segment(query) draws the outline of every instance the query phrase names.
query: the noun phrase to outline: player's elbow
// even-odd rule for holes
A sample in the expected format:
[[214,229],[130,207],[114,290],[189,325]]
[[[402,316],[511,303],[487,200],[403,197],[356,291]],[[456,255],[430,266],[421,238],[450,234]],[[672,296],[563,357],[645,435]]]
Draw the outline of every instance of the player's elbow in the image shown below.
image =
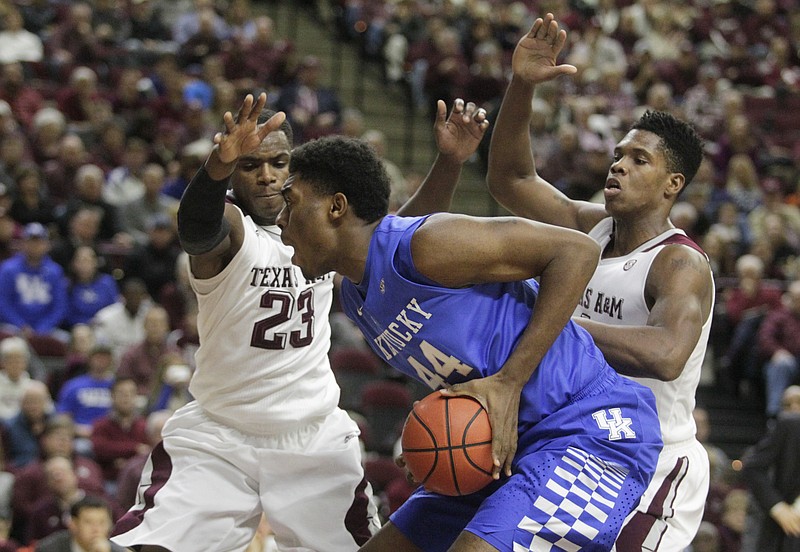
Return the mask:
[[572,263],[580,268],[591,276],[594,272],[599,262],[601,253],[601,249],[598,243],[584,234],[575,230],[568,230],[570,237],[569,243],[565,244],[564,251],[568,251],[569,256]]
[[532,185],[535,174],[524,174],[514,170],[510,167],[497,164],[490,164],[487,171],[486,180],[487,188],[489,192],[496,201],[513,212],[514,203],[519,202],[519,190],[523,189]]
[[657,354],[653,355],[650,361],[654,368],[651,372],[655,374],[660,381],[669,382],[676,380],[682,373],[685,366],[685,358],[675,351],[670,351],[665,354]]

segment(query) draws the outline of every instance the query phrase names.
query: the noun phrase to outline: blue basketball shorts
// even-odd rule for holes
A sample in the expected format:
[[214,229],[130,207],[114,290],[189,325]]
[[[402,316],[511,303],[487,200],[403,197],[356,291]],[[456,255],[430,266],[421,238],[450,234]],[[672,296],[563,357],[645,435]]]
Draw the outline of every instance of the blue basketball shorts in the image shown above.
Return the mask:
[[613,376],[594,392],[561,408],[530,427],[520,426],[520,439],[511,477],[493,483],[477,493],[460,497],[449,497],[419,489],[391,517],[392,523],[424,552],[445,552],[464,529],[475,534],[502,552],[537,551],[610,551],[626,517],[637,505],[655,470],[662,445],[654,398],[650,390],[634,382]]

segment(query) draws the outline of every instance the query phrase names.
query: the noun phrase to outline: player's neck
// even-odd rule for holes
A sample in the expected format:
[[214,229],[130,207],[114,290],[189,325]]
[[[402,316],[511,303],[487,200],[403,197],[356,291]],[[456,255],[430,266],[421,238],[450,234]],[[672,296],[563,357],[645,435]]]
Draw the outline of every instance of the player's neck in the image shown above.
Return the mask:
[[613,237],[612,241],[603,254],[604,257],[614,257],[626,255],[633,251],[648,241],[674,227],[669,219],[664,218],[662,219],[642,219],[634,221],[621,221],[615,219]]
[[337,264],[336,271],[356,284],[361,283],[364,277],[367,266],[367,260],[372,236],[374,231],[380,220],[379,221],[361,226],[352,227],[346,234],[340,242],[346,246],[342,248],[343,252]]

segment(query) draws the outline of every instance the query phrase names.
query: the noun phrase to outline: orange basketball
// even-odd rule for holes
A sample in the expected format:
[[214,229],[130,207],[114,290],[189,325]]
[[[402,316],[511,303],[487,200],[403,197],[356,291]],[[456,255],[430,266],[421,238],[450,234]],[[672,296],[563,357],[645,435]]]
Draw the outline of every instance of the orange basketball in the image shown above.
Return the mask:
[[434,392],[415,404],[404,425],[401,441],[406,468],[429,491],[451,496],[465,495],[478,491],[492,481],[492,433],[487,413],[479,402],[469,397],[445,397],[438,392]]

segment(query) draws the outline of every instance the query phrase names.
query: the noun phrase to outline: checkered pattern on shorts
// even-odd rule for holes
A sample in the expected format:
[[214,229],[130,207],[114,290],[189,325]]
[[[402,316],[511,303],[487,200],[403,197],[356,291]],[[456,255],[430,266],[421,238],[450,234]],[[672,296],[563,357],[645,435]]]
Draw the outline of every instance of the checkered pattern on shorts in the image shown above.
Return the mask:
[[570,446],[555,468],[553,477],[548,480],[534,504],[534,511],[520,522],[513,552],[578,551],[591,542],[600,532],[617,502],[627,471],[579,449]]

